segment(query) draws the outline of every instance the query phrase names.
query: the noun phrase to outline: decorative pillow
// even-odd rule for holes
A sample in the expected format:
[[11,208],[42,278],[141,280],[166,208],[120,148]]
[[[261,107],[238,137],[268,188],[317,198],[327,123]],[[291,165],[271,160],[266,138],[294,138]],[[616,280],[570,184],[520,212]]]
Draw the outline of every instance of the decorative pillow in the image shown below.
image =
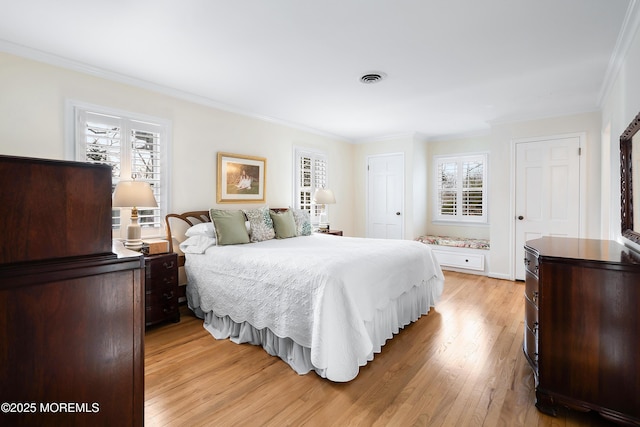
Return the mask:
[[233,210],[211,209],[210,212],[210,216],[214,224],[217,242],[218,246],[236,244],[249,243],[250,241],[248,233],[245,224],[245,214],[240,210]]
[[251,242],[258,242],[272,239],[275,237],[275,233],[272,220],[269,213],[269,209],[267,206],[249,210],[242,210],[250,223],[250,238]]
[[185,237],[191,237],[201,235],[214,238],[216,237],[213,222],[205,222],[196,224],[188,229],[185,233]]
[[270,211],[270,215],[273,222],[274,227],[275,231],[275,238],[280,239],[295,237],[297,236],[296,229],[296,225],[291,210],[287,210],[283,212],[278,212]]
[[311,235],[312,231],[312,225],[311,227],[309,212],[303,209],[291,209],[292,213],[293,213],[294,219],[296,226],[296,231],[298,236],[307,236]]

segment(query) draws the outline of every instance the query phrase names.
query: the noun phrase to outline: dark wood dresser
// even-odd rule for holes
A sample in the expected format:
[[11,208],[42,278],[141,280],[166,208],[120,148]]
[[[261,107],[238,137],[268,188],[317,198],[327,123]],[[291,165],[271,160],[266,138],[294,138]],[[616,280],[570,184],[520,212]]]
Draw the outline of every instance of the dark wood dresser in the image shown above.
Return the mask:
[[536,406],[543,412],[555,415],[558,404],[580,411],[595,411],[612,420],[623,424],[640,425],[640,257],[633,251],[613,241],[547,237],[526,242],[525,249],[526,283],[525,288],[525,322],[524,353],[535,374],[536,392]]
[[178,285],[178,261],[176,252],[163,254],[151,255],[145,257],[145,324],[148,326],[168,320],[175,322],[179,322],[180,316],[178,301],[179,292]]
[[112,245],[111,230],[111,169],[107,166],[70,162],[0,156],[0,370],[0,425],[20,426],[101,425],[142,426],[144,422],[144,363],[143,256]]

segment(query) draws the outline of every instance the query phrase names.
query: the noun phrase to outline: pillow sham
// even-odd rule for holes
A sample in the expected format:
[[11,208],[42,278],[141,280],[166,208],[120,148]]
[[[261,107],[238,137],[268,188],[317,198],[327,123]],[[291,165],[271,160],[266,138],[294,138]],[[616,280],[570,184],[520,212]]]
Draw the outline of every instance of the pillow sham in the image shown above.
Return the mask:
[[215,238],[215,233],[214,226],[212,222],[206,222],[200,223],[194,225],[188,229],[185,233],[185,237],[191,237],[195,236],[202,235],[213,238]]
[[245,224],[245,214],[240,210],[233,210],[213,209],[210,210],[210,216],[214,225],[217,243],[218,246],[238,244],[249,243],[250,239]]
[[311,227],[309,212],[303,209],[291,209],[295,221],[296,229],[297,236],[307,236],[311,235],[312,231],[312,225]]
[[297,236],[296,230],[296,226],[293,215],[290,209],[282,212],[278,212],[270,211],[269,213],[274,225],[275,235],[276,239],[281,239],[295,237]]
[[257,242],[273,239],[275,237],[275,233],[272,220],[269,213],[269,209],[267,206],[249,210],[243,210],[250,224],[250,242]]

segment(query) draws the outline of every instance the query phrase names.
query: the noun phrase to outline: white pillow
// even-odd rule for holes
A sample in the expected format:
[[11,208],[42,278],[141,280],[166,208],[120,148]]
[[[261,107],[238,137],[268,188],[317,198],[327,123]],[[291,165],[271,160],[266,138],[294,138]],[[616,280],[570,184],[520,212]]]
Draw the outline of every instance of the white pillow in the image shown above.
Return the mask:
[[204,222],[195,225],[191,227],[186,231],[185,236],[190,237],[201,235],[213,238],[216,238],[214,226],[212,222]]
[[183,253],[200,254],[204,253],[209,247],[216,245],[216,240],[217,239],[200,234],[188,238],[179,245],[180,249]]

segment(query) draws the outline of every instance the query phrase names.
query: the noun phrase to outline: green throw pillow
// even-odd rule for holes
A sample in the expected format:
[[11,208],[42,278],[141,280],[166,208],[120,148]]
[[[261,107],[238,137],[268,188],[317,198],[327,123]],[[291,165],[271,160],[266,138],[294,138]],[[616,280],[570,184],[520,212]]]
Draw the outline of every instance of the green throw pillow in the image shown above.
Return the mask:
[[289,210],[282,212],[278,212],[270,211],[270,215],[272,220],[275,231],[275,238],[280,239],[295,237],[297,236],[297,231],[296,226],[292,212]]
[[214,225],[217,241],[217,245],[228,245],[249,243],[250,239],[245,224],[245,214],[240,210],[233,210],[211,209],[209,214]]

